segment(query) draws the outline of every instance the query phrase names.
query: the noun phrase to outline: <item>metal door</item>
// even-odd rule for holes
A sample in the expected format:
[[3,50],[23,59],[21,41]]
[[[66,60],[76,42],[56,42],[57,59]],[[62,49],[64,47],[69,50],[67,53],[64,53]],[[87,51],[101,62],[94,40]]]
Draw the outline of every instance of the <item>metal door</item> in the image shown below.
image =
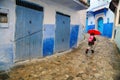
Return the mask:
[[101,16],[98,20],[98,29],[101,33],[103,36],[103,29],[104,25],[103,22],[103,18]]
[[63,35],[63,47],[64,45],[63,50],[68,50],[70,46],[70,17],[66,16],[63,16],[63,32],[64,30]]
[[70,17],[68,16],[57,12],[56,15],[56,26],[55,39],[55,52],[59,52],[64,51],[69,49],[70,35]]
[[17,5],[16,10],[17,19],[16,24],[16,30],[15,34],[16,46],[16,60],[24,60],[34,58],[40,57],[42,54],[41,55],[42,45],[42,33],[43,17],[43,11],[40,11],[36,10],[26,7]]

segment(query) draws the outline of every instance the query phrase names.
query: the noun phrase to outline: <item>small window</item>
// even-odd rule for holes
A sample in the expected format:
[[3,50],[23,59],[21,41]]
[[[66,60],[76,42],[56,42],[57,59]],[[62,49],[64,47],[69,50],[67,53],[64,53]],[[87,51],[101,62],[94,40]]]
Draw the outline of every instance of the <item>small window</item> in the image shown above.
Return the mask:
[[0,13],[0,23],[8,23],[7,13]]

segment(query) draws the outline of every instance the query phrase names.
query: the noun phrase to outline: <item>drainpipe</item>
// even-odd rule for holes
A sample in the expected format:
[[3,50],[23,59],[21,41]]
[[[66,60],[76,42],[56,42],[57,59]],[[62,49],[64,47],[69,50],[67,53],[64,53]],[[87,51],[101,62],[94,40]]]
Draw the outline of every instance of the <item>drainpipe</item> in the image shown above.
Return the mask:
[[116,28],[116,21],[118,9],[117,7],[114,13],[114,23],[113,28],[111,41],[114,41],[115,37],[116,30],[115,32]]
[[[115,38],[115,34],[116,34],[116,18],[117,18],[118,7],[120,3],[119,3],[119,1],[118,1],[118,4],[116,3],[112,0],[109,7],[111,9],[111,11],[113,11],[114,14],[114,25],[113,25],[112,38],[111,38],[111,41],[114,41]],[[115,9],[115,11],[112,10]],[[113,9],[112,8],[113,8]]]

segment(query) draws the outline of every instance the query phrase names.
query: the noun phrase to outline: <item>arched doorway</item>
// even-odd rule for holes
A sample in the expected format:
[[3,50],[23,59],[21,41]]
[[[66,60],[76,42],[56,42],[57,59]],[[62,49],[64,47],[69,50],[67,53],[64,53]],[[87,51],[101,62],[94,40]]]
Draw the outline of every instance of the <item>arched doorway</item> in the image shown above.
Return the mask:
[[100,18],[99,17],[97,21],[98,27],[97,25],[98,30],[102,33],[100,34],[103,35],[103,26],[104,26],[103,22],[103,18],[101,17]]

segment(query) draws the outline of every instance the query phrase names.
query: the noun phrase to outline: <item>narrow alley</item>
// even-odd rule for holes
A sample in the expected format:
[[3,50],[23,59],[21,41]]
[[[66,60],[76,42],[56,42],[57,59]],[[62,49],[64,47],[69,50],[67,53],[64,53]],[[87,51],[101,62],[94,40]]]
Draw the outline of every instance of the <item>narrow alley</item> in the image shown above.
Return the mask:
[[[0,43],[0,80],[120,80],[120,0],[0,0],[0,36],[1,34]],[[85,53],[88,46],[88,40],[90,45],[94,44],[95,40],[94,50],[87,54]],[[88,39],[88,34],[90,34],[90,38]],[[96,40],[94,37],[95,34]],[[94,47],[90,47],[91,49]]]
[[85,54],[85,49],[87,48],[87,44],[86,40],[82,41],[78,48],[72,50],[71,52],[65,53],[56,54],[45,58],[36,60],[28,61],[24,62],[17,66],[12,69],[11,70],[8,74],[9,75],[9,79],[7,80],[120,80],[120,57],[119,53],[116,47],[113,42],[112,42],[106,38],[98,36],[97,37],[97,41],[95,47],[95,53],[91,55],[87,56]]

